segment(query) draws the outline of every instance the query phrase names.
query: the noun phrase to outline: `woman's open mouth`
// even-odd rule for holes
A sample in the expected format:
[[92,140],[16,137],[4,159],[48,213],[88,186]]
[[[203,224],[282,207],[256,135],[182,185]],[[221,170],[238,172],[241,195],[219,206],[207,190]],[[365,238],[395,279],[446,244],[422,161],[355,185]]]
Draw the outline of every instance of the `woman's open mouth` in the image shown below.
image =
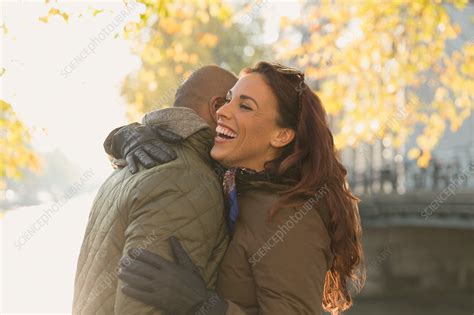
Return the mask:
[[215,138],[215,141],[220,142],[224,142],[232,140],[236,138],[237,137],[237,133],[230,129],[221,125],[218,125],[216,128],[216,132],[217,134]]

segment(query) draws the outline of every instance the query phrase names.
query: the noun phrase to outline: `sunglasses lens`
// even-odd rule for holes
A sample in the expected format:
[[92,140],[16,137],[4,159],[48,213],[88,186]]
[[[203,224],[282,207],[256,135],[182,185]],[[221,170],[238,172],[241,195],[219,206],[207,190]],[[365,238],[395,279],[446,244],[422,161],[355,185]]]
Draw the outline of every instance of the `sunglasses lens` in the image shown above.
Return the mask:
[[279,72],[287,74],[301,74],[301,72],[297,70],[289,68],[281,68],[283,69],[278,69]]
[[299,77],[300,79],[304,80],[304,75],[301,71],[291,68],[280,68],[276,70],[283,74],[295,75]]

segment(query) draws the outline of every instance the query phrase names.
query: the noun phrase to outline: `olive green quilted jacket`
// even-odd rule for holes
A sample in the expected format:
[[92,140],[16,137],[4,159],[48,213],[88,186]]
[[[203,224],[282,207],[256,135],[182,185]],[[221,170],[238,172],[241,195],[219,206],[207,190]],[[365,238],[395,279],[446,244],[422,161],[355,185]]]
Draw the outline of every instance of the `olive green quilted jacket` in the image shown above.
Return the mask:
[[72,314],[163,314],[153,308],[125,295],[121,291],[122,282],[117,278],[119,259],[132,247],[145,248],[173,261],[171,250],[167,239],[172,235],[176,235],[200,270],[209,287],[215,287],[219,265],[228,245],[228,236],[224,216],[224,209],[221,185],[212,168],[209,153],[212,143],[210,130],[203,120],[193,111],[187,108],[168,108],[152,113],[144,118],[144,122],[157,125],[175,131],[186,139],[183,143],[174,146],[178,156],[175,161],[149,169],[142,169],[133,176],[126,167],[115,171],[101,187],[93,203],[77,266]]

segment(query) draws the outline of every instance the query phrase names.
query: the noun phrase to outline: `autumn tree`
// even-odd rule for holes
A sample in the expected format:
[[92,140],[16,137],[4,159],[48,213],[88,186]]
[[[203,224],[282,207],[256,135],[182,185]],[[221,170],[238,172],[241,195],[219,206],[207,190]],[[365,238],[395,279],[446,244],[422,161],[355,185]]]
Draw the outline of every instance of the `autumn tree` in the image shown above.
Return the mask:
[[[122,30],[117,30],[114,39],[122,35],[133,43],[133,51],[141,57],[142,67],[135,73],[130,74],[125,80],[122,90],[128,102],[128,115],[131,120],[137,120],[144,112],[172,104],[175,91],[179,84],[189,76],[191,72],[204,65],[212,63],[218,64],[236,72],[263,56],[264,49],[260,46],[254,45],[255,35],[260,32],[261,22],[255,15],[245,15],[263,1],[258,1],[244,5],[235,4],[231,6],[215,0],[197,1],[179,1],[163,0],[153,1],[141,0],[133,3],[141,5],[140,21],[127,23]],[[0,99],[1,104],[0,129],[2,154],[0,164],[0,193],[5,187],[6,179],[19,179],[25,168],[38,169],[38,158],[30,148],[30,131],[16,116],[11,105]],[[106,10],[93,3],[74,13],[69,12],[67,6],[45,0],[45,15],[37,17],[40,22],[48,23],[51,18],[61,18],[66,24],[72,19],[78,19],[87,14],[97,16]],[[241,23],[236,23],[237,18],[245,16],[247,22],[251,22],[251,27],[246,27]],[[8,31],[7,26],[0,21],[0,30],[4,36]],[[124,8],[132,5],[132,1],[124,1]],[[7,70],[0,66],[0,76]]]
[[10,104],[0,100],[0,146],[1,150],[0,161],[0,202],[6,189],[6,179],[17,179],[21,178],[22,170],[26,169],[37,170],[39,166],[39,161],[37,156],[31,148],[31,135],[30,131],[21,120],[19,120]]
[[[277,46],[280,59],[292,61],[295,65],[305,70],[309,82],[323,100],[329,114],[335,123],[336,135],[335,140],[338,147],[355,146],[362,143],[371,144],[382,138],[387,139],[396,147],[403,145],[416,126],[423,125],[423,131],[416,139],[418,147],[409,151],[409,157],[417,159],[418,166],[427,167],[431,157],[430,153],[447,127],[455,132],[470,114],[474,106],[474,43],[469,41],[459,49],[452,52],[447,49],[448,42],[460,36],[462,30],[448,15],[448,6],[461,10],[468,4],[468,0],[434,1],[352,1],[338,0],[315,2],[309,1],[304,5],[303,14],[298,20],[282,20],[282,39]],[[430,99],[422,99],[418,92],[422,89],[432,91]],[[299,34],[301,39],[295,43],[295,34]]]
[[260,32],[261,24],[255,16],[251,16],[252,28],[247,27],[242,23],[237,23],[239,16],[250,17],[245,15],[256,3],[249,5],[231,7],[219,1],[158,1],[156,2],[145,2],[146,10],[141,16],[140,22],[127,25],[127,34],[132,40],[134,44],[134,50],[141,58],[142,66],[138,71],[129,75],[126,79],[122,90],[128,102],[128,115],[131,120],[137,120],[145,112],[172,104],[177,87],[195,70],[207,64],[216,64],[238,73],[243,67],[248,66],[256,60],[263,58],[264,46],[254,44],[255,35]]
[[[153,1],[140,0],[136,1],[123,1],[124,8],[132,6],[140,11],[139,21],[127,23],[115,38],[123,34],[125,38],[131,40],[133,52],[140,57],[142,65],[139,70],[127,76],[122,87],[122,93],[126,97],[128,117],[131,121],[137,121],[144,112],[171,105],[177,88],[193,71],[207,64],[217,64],[237,73],[244,67],[264,58],[269,50],[263,45],[258,43],[258,35],[262,33],[262,22],[257,13],[266,5],[266,0],[261,0],[245,3],[230,3],[214,0],[195,0],[187,1],[159,0]],[[39,17],[40,21],[47,23],[51,17],[60,16],[66,23],[72,18],[78,18],[85,14],[98,15],[105,11],[96,4],[85,5],[86,9],[75,17],[64,7],[46,0],[49,10],[45,16]]]

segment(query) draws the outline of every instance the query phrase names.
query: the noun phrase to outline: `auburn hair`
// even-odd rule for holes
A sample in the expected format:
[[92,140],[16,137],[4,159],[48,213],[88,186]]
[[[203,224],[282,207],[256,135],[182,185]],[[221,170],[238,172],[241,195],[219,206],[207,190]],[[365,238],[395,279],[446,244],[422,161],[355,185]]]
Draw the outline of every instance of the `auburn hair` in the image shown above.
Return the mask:
[[291,128],[295,130],[295,137],[291,143],[284,147],[277,158],[265,164],[265,170],[281,177],[291,179],[295,184],[287,190],[280,192],[280,197],[270,210],[270,219],[277,209],[289,206],[300,206],[318,191],[325,190],[323,203],[331,215],[328,230],[331,241],[331,249],[334,259],[325,278],[322,307],[332,314],[339,314],[352,306],[352,299],[349,287],[351,281],[355,290],[361,290],[365,281],[365,272],[363,264],[362,233],[358,205],[359,199],[352,194],[346,180],[347,171],[338,159],[332,134],[328,125],[326,113],[319,98],[304,81],[304,74],[295,69],[274,63],[260,62],[253,67],[242,70],[243,74],[254,73],[261,74],[274,93],[278,101],[278,125],[283,128]]

